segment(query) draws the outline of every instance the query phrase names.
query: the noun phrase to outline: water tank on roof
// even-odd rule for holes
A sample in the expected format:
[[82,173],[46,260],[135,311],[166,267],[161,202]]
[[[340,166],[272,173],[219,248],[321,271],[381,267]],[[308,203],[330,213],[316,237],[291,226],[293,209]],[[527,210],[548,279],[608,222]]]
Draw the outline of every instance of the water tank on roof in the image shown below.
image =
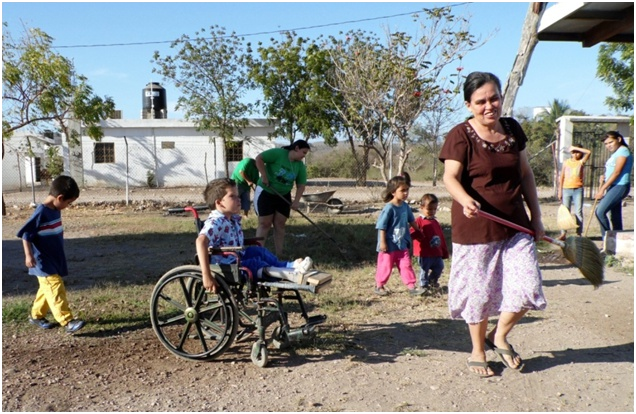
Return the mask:
[[142,114],[142,119],[163,119],[167,118],[167,99],[165,90],[158,82],[151,82],[143,89],[142,94],[143,101]]

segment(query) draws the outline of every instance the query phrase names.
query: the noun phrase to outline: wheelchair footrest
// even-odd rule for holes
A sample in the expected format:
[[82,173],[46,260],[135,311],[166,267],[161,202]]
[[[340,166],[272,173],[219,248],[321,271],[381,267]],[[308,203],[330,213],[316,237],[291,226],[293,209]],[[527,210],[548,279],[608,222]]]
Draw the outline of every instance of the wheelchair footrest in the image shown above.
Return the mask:
[[316,286],[295,284],[291,282],[279,281],[281,282],[259,282],[259,284],[263,286],[276,288],[281,289],[289,290],[308,291],[306,292],[316,293]]
[[300,274],[289,268],[282,268],[270,267],[265,269],[268,276],[281,279],[281,282],[261,282],[265,286],[276,287],[286,289],[308,291],[314,293],[318,293],[318,291],[328,286],[332,280],[332,275],[318,270],[311,270],[304,274]]

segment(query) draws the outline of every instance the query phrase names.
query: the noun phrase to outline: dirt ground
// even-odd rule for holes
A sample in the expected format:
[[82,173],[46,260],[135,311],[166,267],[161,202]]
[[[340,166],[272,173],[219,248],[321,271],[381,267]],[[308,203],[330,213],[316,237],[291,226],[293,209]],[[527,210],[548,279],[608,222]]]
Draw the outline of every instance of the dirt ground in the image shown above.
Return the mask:
[[[270,363],[265,369],[254,366],[249,357],[250,342],[235,345],[214,362],[192,362],[178,359],[161,346],[148,322],[133,323],[128,330],[70,335],[33,328],[19,331],[2,329],[2,411],[410,411],[542,411],[593,412],[634,411],[634,276],[607,268],[605,285],[595,291],[560,255],[543,254],[541,263],[548,306],[544,312],[530,312],[514,330],[510,340],[527,364],[522,373],[506,369],[491,351],[487,356],[495,362],[497,376],[484,380],[468,373],[465,363],[471,348],[465,323],[449,320],[444,298],[425,298],[426,307],[409,297],[399,313],[383,307],[383,301],[369,290],[367,319],[354,319],[338,326],[327,322],[321,330],[341,332],[347,339],[347,349],[336,352],[321,348],[318,340],[308,352],[272,351]],[[9,217],[3,218],[3,298],[12,292],[29,293],[35,286],[15,279],[25,279],[21,244],[6,242],[21,223]],[[94,270],[92,261],[81,258],[89,253],[85,233],[91,229],[76,227],[64,235],[73,247],[66,254],[71,257],[73,272],[66,284],[71,292],[81,276]],[[101,257],[117,257],[127,246],[109,245],[106,239],[99,244]],[[24,208],[25,199],[5,194],[9,211]],[[154,262],[146,261],[147,268],[160,274],[167,269],[159,256]],[[633,201],[624,210],[626,228],[633,229]],[[189,200],[199,200],[195,193]]]

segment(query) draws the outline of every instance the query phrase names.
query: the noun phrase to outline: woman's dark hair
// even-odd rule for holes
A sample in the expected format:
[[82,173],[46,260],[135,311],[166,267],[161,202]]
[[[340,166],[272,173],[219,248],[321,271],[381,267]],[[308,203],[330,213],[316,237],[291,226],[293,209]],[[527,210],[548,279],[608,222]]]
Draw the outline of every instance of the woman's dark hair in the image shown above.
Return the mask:
[[211,210],[215,210],[216,208],[215,202],[222,199],[227,193],[228,188],[236,186],[236,184],[234,180],[227,178],[221,178],[210,181],[203,192],[204,200]]
[[290,145],[283,147],[282,148],[289,151],[297,149],[296,148],[296,146],[299,150],[302,149],[310,149],[310,147],[307,141],[303,140],[297,140]]
[[471,72],[466,78],[463,88],[464,94],[464,98],[465,102],[470,102],[472,95],[475,91],[483,86],[488,83],[494,83],[497,87],[500,93],[502,90],[501,83],[498,77],[491,73],[485,72]]
[[402,176],[397,176],[392,178],[388,181],[386,189],[382,192],[382,198],[384,202],[388,202],[392,200],[393,197],[393,193],[397,191],[401,186],[405,185],[410,188],[410,185],[406,178]]
[[628,146],[623,136],[617,131],[607,131],[602,141],[604,141],[608,138],[611,138],[619,140],[621,146],[625,146],[628,147]]

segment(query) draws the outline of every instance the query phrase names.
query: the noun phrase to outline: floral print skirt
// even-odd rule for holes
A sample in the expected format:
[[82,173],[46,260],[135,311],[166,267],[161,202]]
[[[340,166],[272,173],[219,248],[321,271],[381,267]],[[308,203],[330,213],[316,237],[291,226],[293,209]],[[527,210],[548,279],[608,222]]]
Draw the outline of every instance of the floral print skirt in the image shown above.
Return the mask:
[[453,243],[451,269],[450,273],[448,302],[450,314],[453,319],[463,319],[470,324],[478,323],[489,317],[498,315],[502,312],[518,312],[522,310],[543,310],[547,305],[542,289],[542,278],[536,253],[536,246],[532,237],[524,233],[519,233],[506,240],[483,244],[465,245]]

